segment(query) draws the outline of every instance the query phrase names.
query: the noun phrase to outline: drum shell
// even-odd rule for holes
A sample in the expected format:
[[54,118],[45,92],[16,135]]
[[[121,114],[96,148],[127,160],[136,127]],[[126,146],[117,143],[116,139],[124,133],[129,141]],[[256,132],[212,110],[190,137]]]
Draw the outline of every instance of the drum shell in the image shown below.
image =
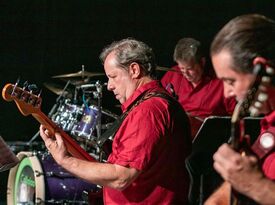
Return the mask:
[[97,107],[92,105],[84,109],[81,119],[73,129],[71,133],[76,136],[78,137],[82,137],[88,139],[90,139],[94,130],[95,130],[97,122],[97,120],[99,112]]
[[[18,165],[10,170],[8,182],[8,186],[7,199],[8,205],[17,204],[24,204],[20,202],[28,201],[28,204],[50,204],[59,203],[63,204],[63,202],[70,201],[70,204],[87,204],[87,199],[83,199],[83,192],[86,191],[87,193],[91,191],[94,192],[98,189],[96,185],[86,182],[73,176],[58,165],[48,153],[41,153],[34,155],[30,152],[20,152],[17,156],[21,161]],[[29,184],[35,184],[33,191],[31,186],[25,185],[23,180],[20,180],[27,176],[21,177],[25,174],[28,176]],[[32,173],[28,172],[31,168]],[[27,192],[24,193],[26,188]],[[31,181],[33,176],[33,182]]]
[[65,103],[61,104],[58,108],[56,112],[56,113],[53,114],[51,118],[53,121],[54,122],[65,131],[66,131],[70,132],[74,127],[81,117],[83,113],[83,107],[75,104],[70,103],[70,101],[66,100]]

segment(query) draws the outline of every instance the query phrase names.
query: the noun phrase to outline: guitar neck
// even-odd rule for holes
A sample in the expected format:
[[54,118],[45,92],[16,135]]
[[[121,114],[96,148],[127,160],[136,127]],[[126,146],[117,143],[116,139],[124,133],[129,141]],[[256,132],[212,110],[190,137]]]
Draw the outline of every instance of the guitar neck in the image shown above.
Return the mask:
[[60,128],[50,119],[44,113],[40,111],[31,114],[40,124],[42,124],[49,130],[51,134],[54,134],[56,132],[60,133],[63,139],[69,153],[73,156],[80,159],[85,160],[92,161],[96,161],[96,159],[95,159],[80,146],[76,143],[76,141],[71,138],[67,133]]

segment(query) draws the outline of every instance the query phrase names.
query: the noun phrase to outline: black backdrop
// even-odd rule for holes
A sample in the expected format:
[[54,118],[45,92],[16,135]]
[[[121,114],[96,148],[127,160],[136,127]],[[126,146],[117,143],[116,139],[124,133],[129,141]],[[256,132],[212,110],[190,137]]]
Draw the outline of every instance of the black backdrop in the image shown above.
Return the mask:
[[[173,49],[178,39],[182,37],[193,37],[199,39],[208,47],[216,32],[229,20],[237,15],[249,13],[260,13],[275,19],[275,1],[269,0],[252,0],[248,1],[232,0],[171,0],[167,1],[153,0],[92,0],[88,1],[34,0],[0,0],[0,83],[1,89],[7,82],[15,82],[19,76],[23,79],[36,84],[43,89],[42,97],[44,102],[41,109],[48,113],[55,100],[56,96],[43,86],[43,82],[52,82],[51,76],[79,71],[83,64],[88,71],[103,71],[98,56],[103,47],[114,40],[119,40],[126,37],[133,37],[143,41],[150,45],[155,51],[158,64],[167,67],[173,64],[172,57]],[[9,141],[22,140],[29,140],[38,129],[38,123],[30,117],[22,117],[13,103],[8,103],[0,99],[0,133],[4,139]],[[111,97],[111,101],[103,100],[103,105],[112,110],[112,103],[117,104]]]

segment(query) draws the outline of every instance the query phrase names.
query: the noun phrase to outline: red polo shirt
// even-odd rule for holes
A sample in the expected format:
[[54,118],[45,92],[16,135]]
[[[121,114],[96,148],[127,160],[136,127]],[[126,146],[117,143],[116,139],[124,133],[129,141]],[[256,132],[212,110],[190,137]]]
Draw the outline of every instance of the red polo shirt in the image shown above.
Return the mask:
[[224,95],[223,82],[216,78],[214,74],[204,75],[200,83],[194,88],[190,82],[182,75],[178,66],[173,67],[174,71],[169,71],[162,77],[161,83],[165,89],[169,83],[173,84],[174,89],[180,103],[183,107],[186,112],[193,116],[196,116],[204,118],[210,116],[220,116],[232,114],[235,106],[236,102],[234,98],[225,98]]
[[[191,146],[188,118],[182,110],[180,105],[175,101],[170,102],[160,97],[153,97],[142,102],[130,112],[123,122],[115,136],[112,147],[112,152],[108,159],[109,163],[121,165],[122,166],[135,168],[141,172],[137,179],[124,190],[120,191],[110,188],[104,186],[104,204],[144,204],[148,205],[171,204],[187,204],[187,200],[189,181],[188,173],[185,167],[185,160],[190,152]],[[123,112],[142,94],[147,91],[160,91],[165,92],[158,81],[153,81],[140,87],[134,93],[122,106]]]
[[205,118],[211,116],[223,116],[232,115],[236,102],[234,98],[225,98],[224,95],[223,82],[216,78],[214,74],[203,75],[201,82],[194,88],[192,84],[184,77],[180,70],[179,66],[174,66],[173,69],[175,71],[169,71],[165,74],[161,80],[163,87],[171,91],[172,90],[168,88],[172,85],[179,102],[188,114],[190,118],[191,125],[192,131],[192,138],[196,135],[197,131],[200,127],[204,119]]

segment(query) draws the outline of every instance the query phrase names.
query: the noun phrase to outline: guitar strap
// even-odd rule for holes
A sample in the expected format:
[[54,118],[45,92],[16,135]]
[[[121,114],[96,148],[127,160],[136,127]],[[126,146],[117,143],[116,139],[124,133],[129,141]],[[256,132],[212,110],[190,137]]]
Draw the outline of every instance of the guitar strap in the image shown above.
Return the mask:
[[269,116],[265,117],[261,122],[262,132],[255,142],[252,147],[252,149],[257,155],[260,160],[263,160],[267,155],[275,150],[275,112],[272,112]]
[[119,128],[124,120],[131,111],[137,106],[144,101],[153,97],[160,97],[167,100],[168,102],[172,102],[170,101],[174,100],[171,96],[166,93],[162,92],[145,92],[143,95],[139,96],[139,98],[131,104],[128,108],[112,125],[107,131],[105,131],[97,142],[97,145],[101,148],[108,139],[113,140],[114,137]]

